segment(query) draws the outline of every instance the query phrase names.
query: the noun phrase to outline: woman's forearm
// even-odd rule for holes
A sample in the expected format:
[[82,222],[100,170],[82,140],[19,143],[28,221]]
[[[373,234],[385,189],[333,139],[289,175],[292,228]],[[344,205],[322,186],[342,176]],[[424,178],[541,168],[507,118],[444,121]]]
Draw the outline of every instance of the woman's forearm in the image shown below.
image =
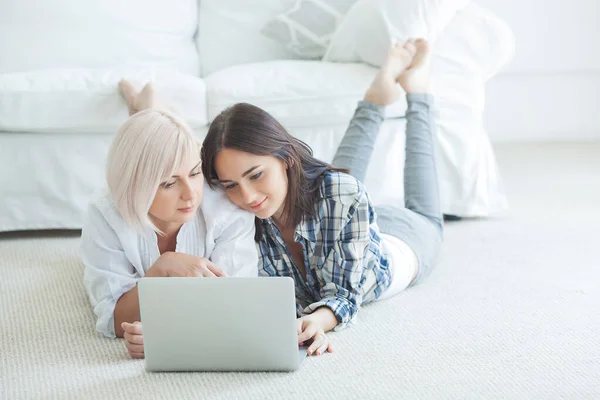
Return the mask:
[[314,320],[319,323],[325,333],[335,328],[338,324],[337,318],[333,312],[330,308],[325,306],[319,308],[309,315],[309,318]]
[[137,285],[130,290],[122,295],[116,303],[114,314],[114,321],[115,335],[118,337],[123,337],[124,332],[120,325],[125,322],[133,323],[135,321],[140,321],[140,316],[138,292]]

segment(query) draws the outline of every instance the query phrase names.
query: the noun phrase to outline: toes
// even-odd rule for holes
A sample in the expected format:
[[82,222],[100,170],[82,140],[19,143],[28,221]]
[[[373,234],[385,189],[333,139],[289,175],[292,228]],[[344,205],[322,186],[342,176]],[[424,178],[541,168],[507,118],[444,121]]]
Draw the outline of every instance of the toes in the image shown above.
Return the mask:
[[143,88],[140,93],[140,95],[144,95],[149,96],[153,95],[155,91],[154,86],[152,83],[147,83]]
[[121,79],[118,84],[121,93],[124,97],[129,98],[133,96],[135,97],[137,95],[137,91],[133,85],[132,83],[127,80],[123,79]]
[[428,57],[430,52],[430,48],[428,42],[423,39],[418,39],[415,44],[416,48],[416,52],[413,61],[413,66],[418,66],[424,63]]
[[136,99],[136,109],[141,110],[155,107],[157,102],[155,89],[153,83],[147,83],[140,92]]
[[415,46],[418,52],[428,52],[429,50],[429,45],[428,41],[422,38],[420,38],[415,41]]
[[413,56],[416,54],[417,50],[416,44],[414,39],[410,39],[406,41],[403,46],[406,51],[407,51]]
[[406,48],[413,47],[415,46],[416,40],[412,38],[410,39],[409,39],[404,43],[404,47]]
[[154,87],[152,83],[147,83],[140,92],[138,97],[139,99],[144,100],[148,102],[152,102],[155,98],[155,91]]
[[132,83],[124,79],[121,79],[118,84],[119,89],[122,96],[125,100],[128,107],[129,112],[130,116],[136,112],[135,107],[135,100],[138,94],[137,90],[135,88]]
[[137,91],[131,82],[125,79],[121,79],[118,84],[119,88],[123,93],[128,94],[137,94]]

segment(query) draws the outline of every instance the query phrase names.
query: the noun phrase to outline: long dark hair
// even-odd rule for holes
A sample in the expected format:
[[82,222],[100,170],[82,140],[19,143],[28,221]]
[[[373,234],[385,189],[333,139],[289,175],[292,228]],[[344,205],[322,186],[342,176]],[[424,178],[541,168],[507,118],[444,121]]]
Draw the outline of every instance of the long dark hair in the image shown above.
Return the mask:
[[[217,116],[211,124],[202,146],[202,170],[208,184],[213,188],[218,187],[218,177],[214,167],[216,155],[223,149],[231,149],[262,156],[271,155],[276,157],[285,162],[287,166],[288,188],[283,210],[283,223],[286,227],[297,226],[305,216],[315,216],[315,204],[319,199],[319,188],[325,174],[329,171],[347,172],[347,170],[337,169],[328,164],[313,157],[312,149],[305,143],[289,134],[283,126],[273,117],[268,113],[260,108],[247,103],[238,103],[226,109]],[[255,221],[256,228],[255,241],[259,241],[263,234],[262,225],[258,217]]]

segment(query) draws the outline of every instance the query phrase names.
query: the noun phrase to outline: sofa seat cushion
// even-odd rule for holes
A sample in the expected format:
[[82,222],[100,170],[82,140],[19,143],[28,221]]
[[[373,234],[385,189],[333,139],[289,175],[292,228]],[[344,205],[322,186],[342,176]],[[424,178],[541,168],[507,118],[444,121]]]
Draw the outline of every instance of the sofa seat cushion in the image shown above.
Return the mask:
[[19,132],[47,132],[78,133],[115,131],[128,117],[126,104],[120,95],[117,84],[121,78],[128,78],[140,89],[145,82],[154,81],[158,92],[193,128],[207,124],[206,109],[206,95],[204,82],[200,78],[170,70],[157,70],[133,68],[120,69],[58,69],[6,74],[0,74],[0,131]]
[[[375,76],[377,69],[363,64],[355,63],[344,64],[315,61],[282,60],[234,66],[207,76],[205,80],[207,89],[208,117],[211,122],[224,108],[239,102],[247,102],[260,107],[270,113],[286,127],[299,127],[320,124],[332,124],[350,121],[358,101],[362,99],[366,90]],[[387,108],[386,113],[387,118],[403,116],[406,108],[405,96],[400,96],[399,101]]]

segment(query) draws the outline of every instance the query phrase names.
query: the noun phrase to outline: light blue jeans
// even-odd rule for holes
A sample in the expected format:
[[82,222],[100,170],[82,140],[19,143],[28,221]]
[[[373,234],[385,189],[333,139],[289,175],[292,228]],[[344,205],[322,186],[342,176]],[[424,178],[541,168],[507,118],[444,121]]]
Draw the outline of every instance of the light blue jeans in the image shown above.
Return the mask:
[[[406,154],[404,170],[404,205],[395,204],[383,205],[375,207],[378,218],[378,224],[381,232],[394,236],[405,242],[416,254],[419,264],[419,271],[412,284],[419,283],[430,274],[435,265],[443,237],[443,219],[440,207],[439,190],[433,139],[434,134],[433,111],[433,97],[429,94],[407,94],[408,107],[406,114]],[[332,163],[335,168],[344,168],[349,170],[351,175],[363,182],[374,145],[384,118],[384,107],[365,101],[360,101]]]

